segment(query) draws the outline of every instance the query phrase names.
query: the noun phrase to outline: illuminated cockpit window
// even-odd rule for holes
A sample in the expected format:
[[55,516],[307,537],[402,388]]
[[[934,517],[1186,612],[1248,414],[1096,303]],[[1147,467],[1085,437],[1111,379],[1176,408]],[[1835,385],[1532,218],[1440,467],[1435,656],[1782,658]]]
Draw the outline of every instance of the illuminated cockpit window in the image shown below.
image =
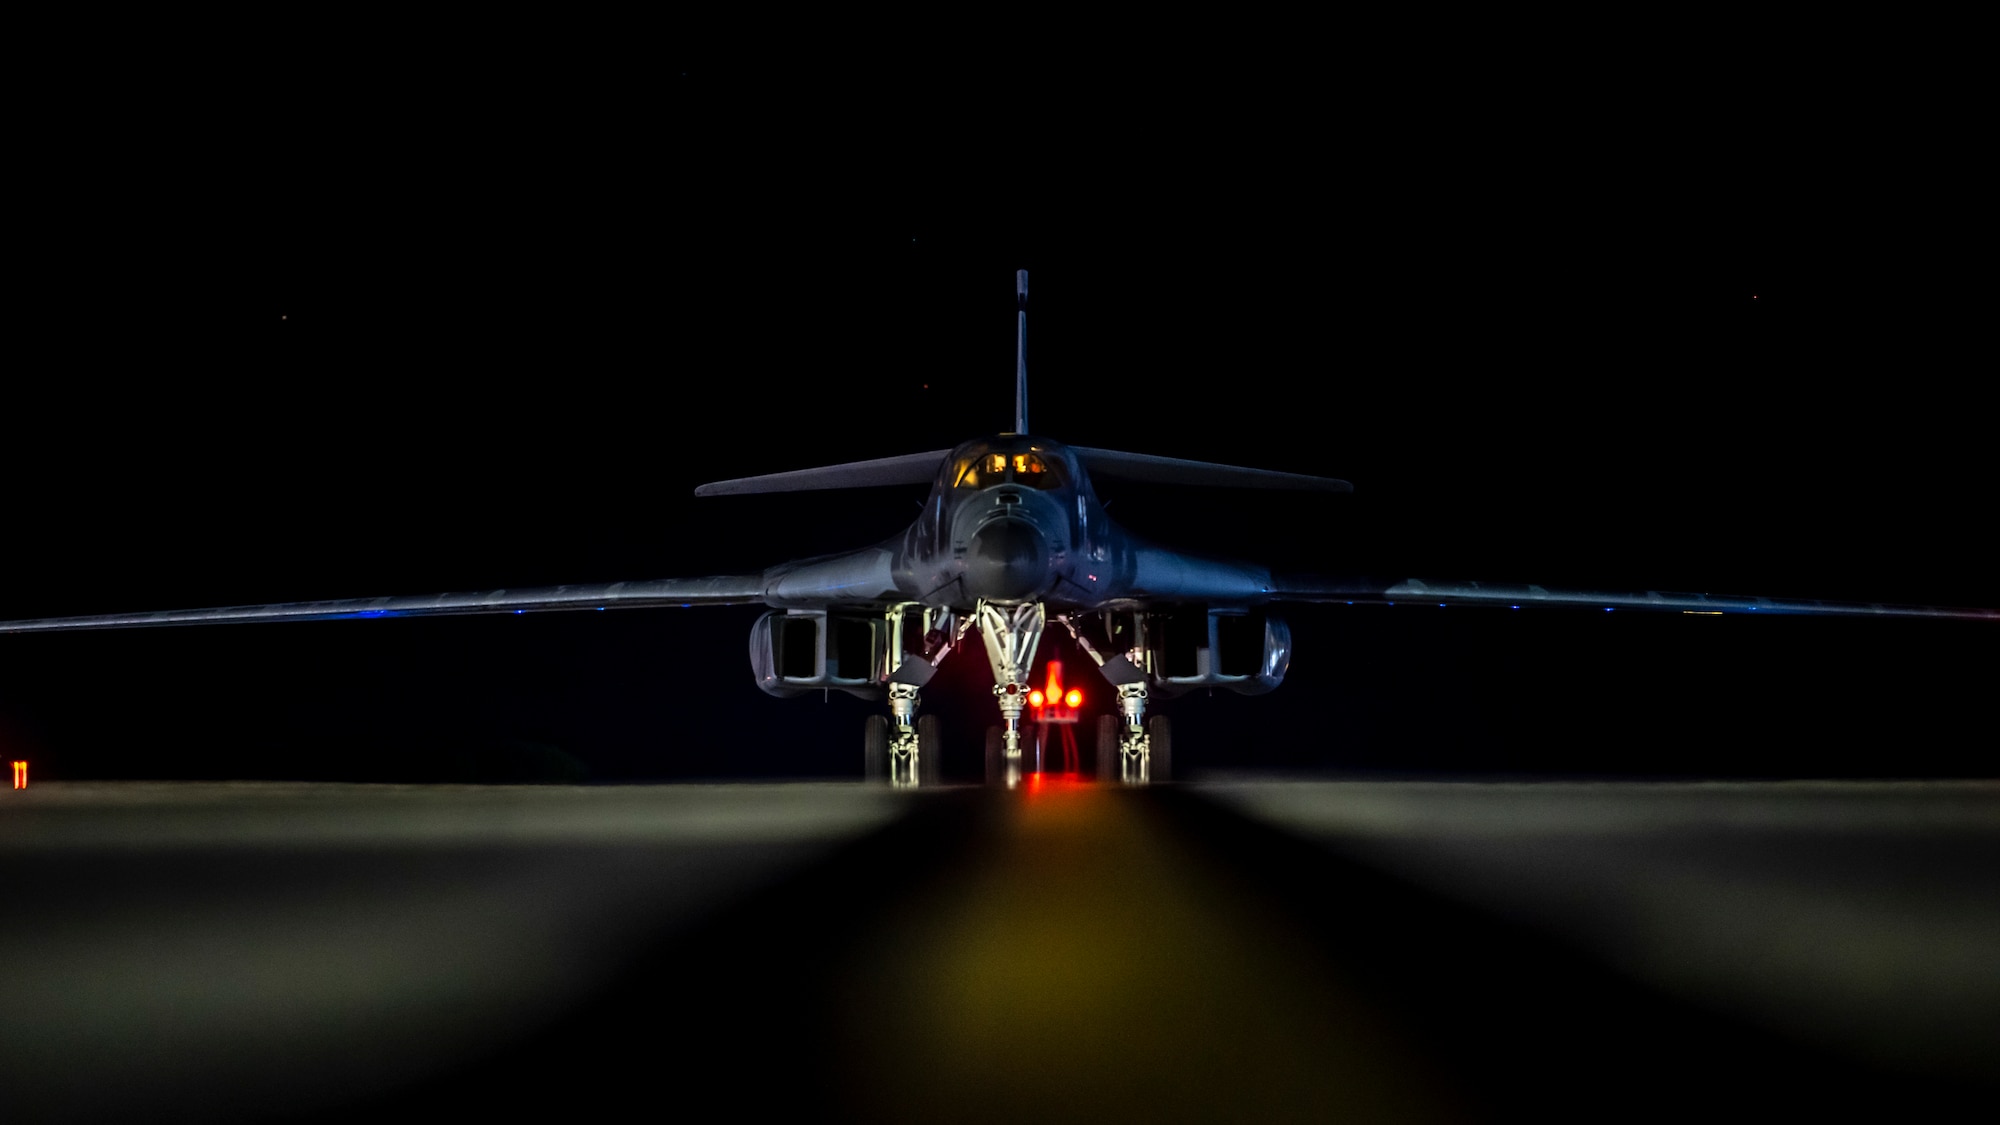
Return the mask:
[[965,459],[958,465],[954,488],[983,488],[1005,483],[1023,484],[1036,489],[1054,489],[1064,483],[1060,459],[1046,459],[1039,453],[1027,451],[1010,453],[992,452]]

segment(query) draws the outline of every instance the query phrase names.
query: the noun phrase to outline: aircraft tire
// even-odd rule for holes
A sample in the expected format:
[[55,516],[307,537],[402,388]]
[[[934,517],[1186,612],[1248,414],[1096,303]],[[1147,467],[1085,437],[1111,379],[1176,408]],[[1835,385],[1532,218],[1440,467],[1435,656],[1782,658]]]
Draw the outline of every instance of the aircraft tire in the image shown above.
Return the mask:
[[1096,777],[1100,783],[1115,784],[1120,780],[1119,758],[1120,754],[1119,744],[1124,730],[1118,716],[1100,715],[1096,723],[1095,766]]
[[1154,716],[1148,720],[1147,729],[1150,747],[1149,752],[1148,781],[1154,783],[1170,781],[1172,777],[1171,729],[1168,716]]
[[864,778],[870,782],[880,783],[888,781],[888,765],[889,721],[885,715],[869,715],[864,724]]
[[988,727],[985,734],[984,750],[985,778],[986,785],[1004,786],[1006,781],[1005,774],[1004,739],[1003,731],[998,727]]
[[942,736],[940,720],[936,716],[927,715],[918,717],[917,727],[918,749],[918,780],[920,786],[934,786],[942,784]]

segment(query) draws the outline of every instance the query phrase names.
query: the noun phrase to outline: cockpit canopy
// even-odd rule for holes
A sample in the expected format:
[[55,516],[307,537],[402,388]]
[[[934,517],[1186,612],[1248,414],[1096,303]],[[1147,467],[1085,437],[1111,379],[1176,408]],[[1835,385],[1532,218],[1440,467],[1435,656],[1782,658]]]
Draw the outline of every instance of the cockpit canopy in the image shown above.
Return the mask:
[[1059,453],[1040,451],[1026,443],[1009,449],[999,443],[982,442],[962,449],[950,468],[953,489],[981,489],[1009,483],[1040,490],[1058,489],[1069,483],[1065,460]]

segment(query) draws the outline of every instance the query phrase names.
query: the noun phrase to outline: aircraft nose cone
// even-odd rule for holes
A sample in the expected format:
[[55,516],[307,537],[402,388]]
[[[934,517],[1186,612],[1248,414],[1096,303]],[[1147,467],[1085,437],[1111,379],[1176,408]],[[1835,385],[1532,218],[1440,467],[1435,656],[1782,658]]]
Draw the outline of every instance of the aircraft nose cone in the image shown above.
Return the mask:
[[974,596],[991,600],[1023,600],[1034,594],[1047,579],[1048,555],[1046,541],[1038,528],[1023,520],[1004,518],[987,523],[975,533],[969,543],[965,563],[965,585]]

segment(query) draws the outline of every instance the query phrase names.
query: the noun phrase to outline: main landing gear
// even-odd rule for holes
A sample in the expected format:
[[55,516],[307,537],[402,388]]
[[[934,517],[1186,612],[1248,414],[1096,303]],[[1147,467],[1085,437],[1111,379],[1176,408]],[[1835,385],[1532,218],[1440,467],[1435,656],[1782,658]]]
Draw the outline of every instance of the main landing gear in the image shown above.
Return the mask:
[[1128,785],[1149,785],[1155,781],[1170,781],[1174,767],[1174,732],[1163,714],[1147,720],[1144,729],[1123,726],[1115,715],[1099,715],[1098,720],[1098,781]]
[[941,784],[941,727],[936,716],[921,716],[912,727],[896,727],[886,716],[872,715],[867,718],[864,730],[865,756],[865,775],[870,782],[888,781],[893,787],[933,786]]
[[[1136,786],[1168,780],[1171,775],[1171,738],[1168,720],[1161,715],[1146,719],[1147,677],[1125,652],[1106,660],[1065,615],[1054,619],[1068,630],[1080,649],[1095,662],[1108,680],[1117,687],[1123,720],[1110,715],[1099,719],[1096,753],[1099,780]],[[1042,604],[1003,608],[981,603],[975,612],[996,681],[994,691],[1006,727],[989,729],[986,738],[986,776],[989,784],[1017,785],[1023,775],[1019,723],[1028,690],[1028,675],[1047,617]],[[1144,648],[1144,636],[1136,636],[1134,651]]]
[[1142,615],[1132,623],[1131,648],[1106,660],[1067,616],[1059,615],[1056,620],[1067,629],[1080,649],[1095,662],[1106,679],[1116,687],[1122,716],[1100,716],[1097,726],[1096,751],[1098,777],[1101,782],[1140,785],[1168,781],[1171,776],[1171,729],[1166,716],[1145,717],[1148,689],[1146,673],[1131,657],[1145,649],[1145,621]]
[[889,651],[901,660],[890,674],[887,686],[891,715],[869,715],[864,728],[864,776],[870,781],[886,781],[894,787],[936,786],[942,782],[942,729],[936,716],[917,716],[920,690],[933,676],[937,667],[970,626],[969,622],[954,622],[951,610],[921,610],[923,633],[920,649],[907,649],[904,635],[912,605],[896,605],[887,610]]
[[[917,716],[920,689],[933,677],[936,667],[976,624],[994,674],[993,692],[1004,725],[987,729],[984,751],[986,783],[1016,787],[1024,777],[1021,719],[1028,702],[1029,676],[1048,616],[1042,603],[1003,607],[980,601],[969,618],[959,620],[951,610],[923,610],[924,637],[921,652],[909,652],[888,678],[889,716],[869,716],[864,731],[866,778],[900,787],[937,785],[941,780],[941,737],[935,716]],[[1165,716],[1146,717],[1147,677],[1126,652],[1105,660],[1066,616],[1056,617],[1117,689],[1122,716],[1102,716],[1097,723],[1096,774],[1102,782],[1135,785],[1163,782],[1171,777],[1171,731]],[[892,606],[888,615],[892,653],[904,654],[905,613],[915,606]],[[1144,636],[1137,636],[1132,652],[1143,650]]]

